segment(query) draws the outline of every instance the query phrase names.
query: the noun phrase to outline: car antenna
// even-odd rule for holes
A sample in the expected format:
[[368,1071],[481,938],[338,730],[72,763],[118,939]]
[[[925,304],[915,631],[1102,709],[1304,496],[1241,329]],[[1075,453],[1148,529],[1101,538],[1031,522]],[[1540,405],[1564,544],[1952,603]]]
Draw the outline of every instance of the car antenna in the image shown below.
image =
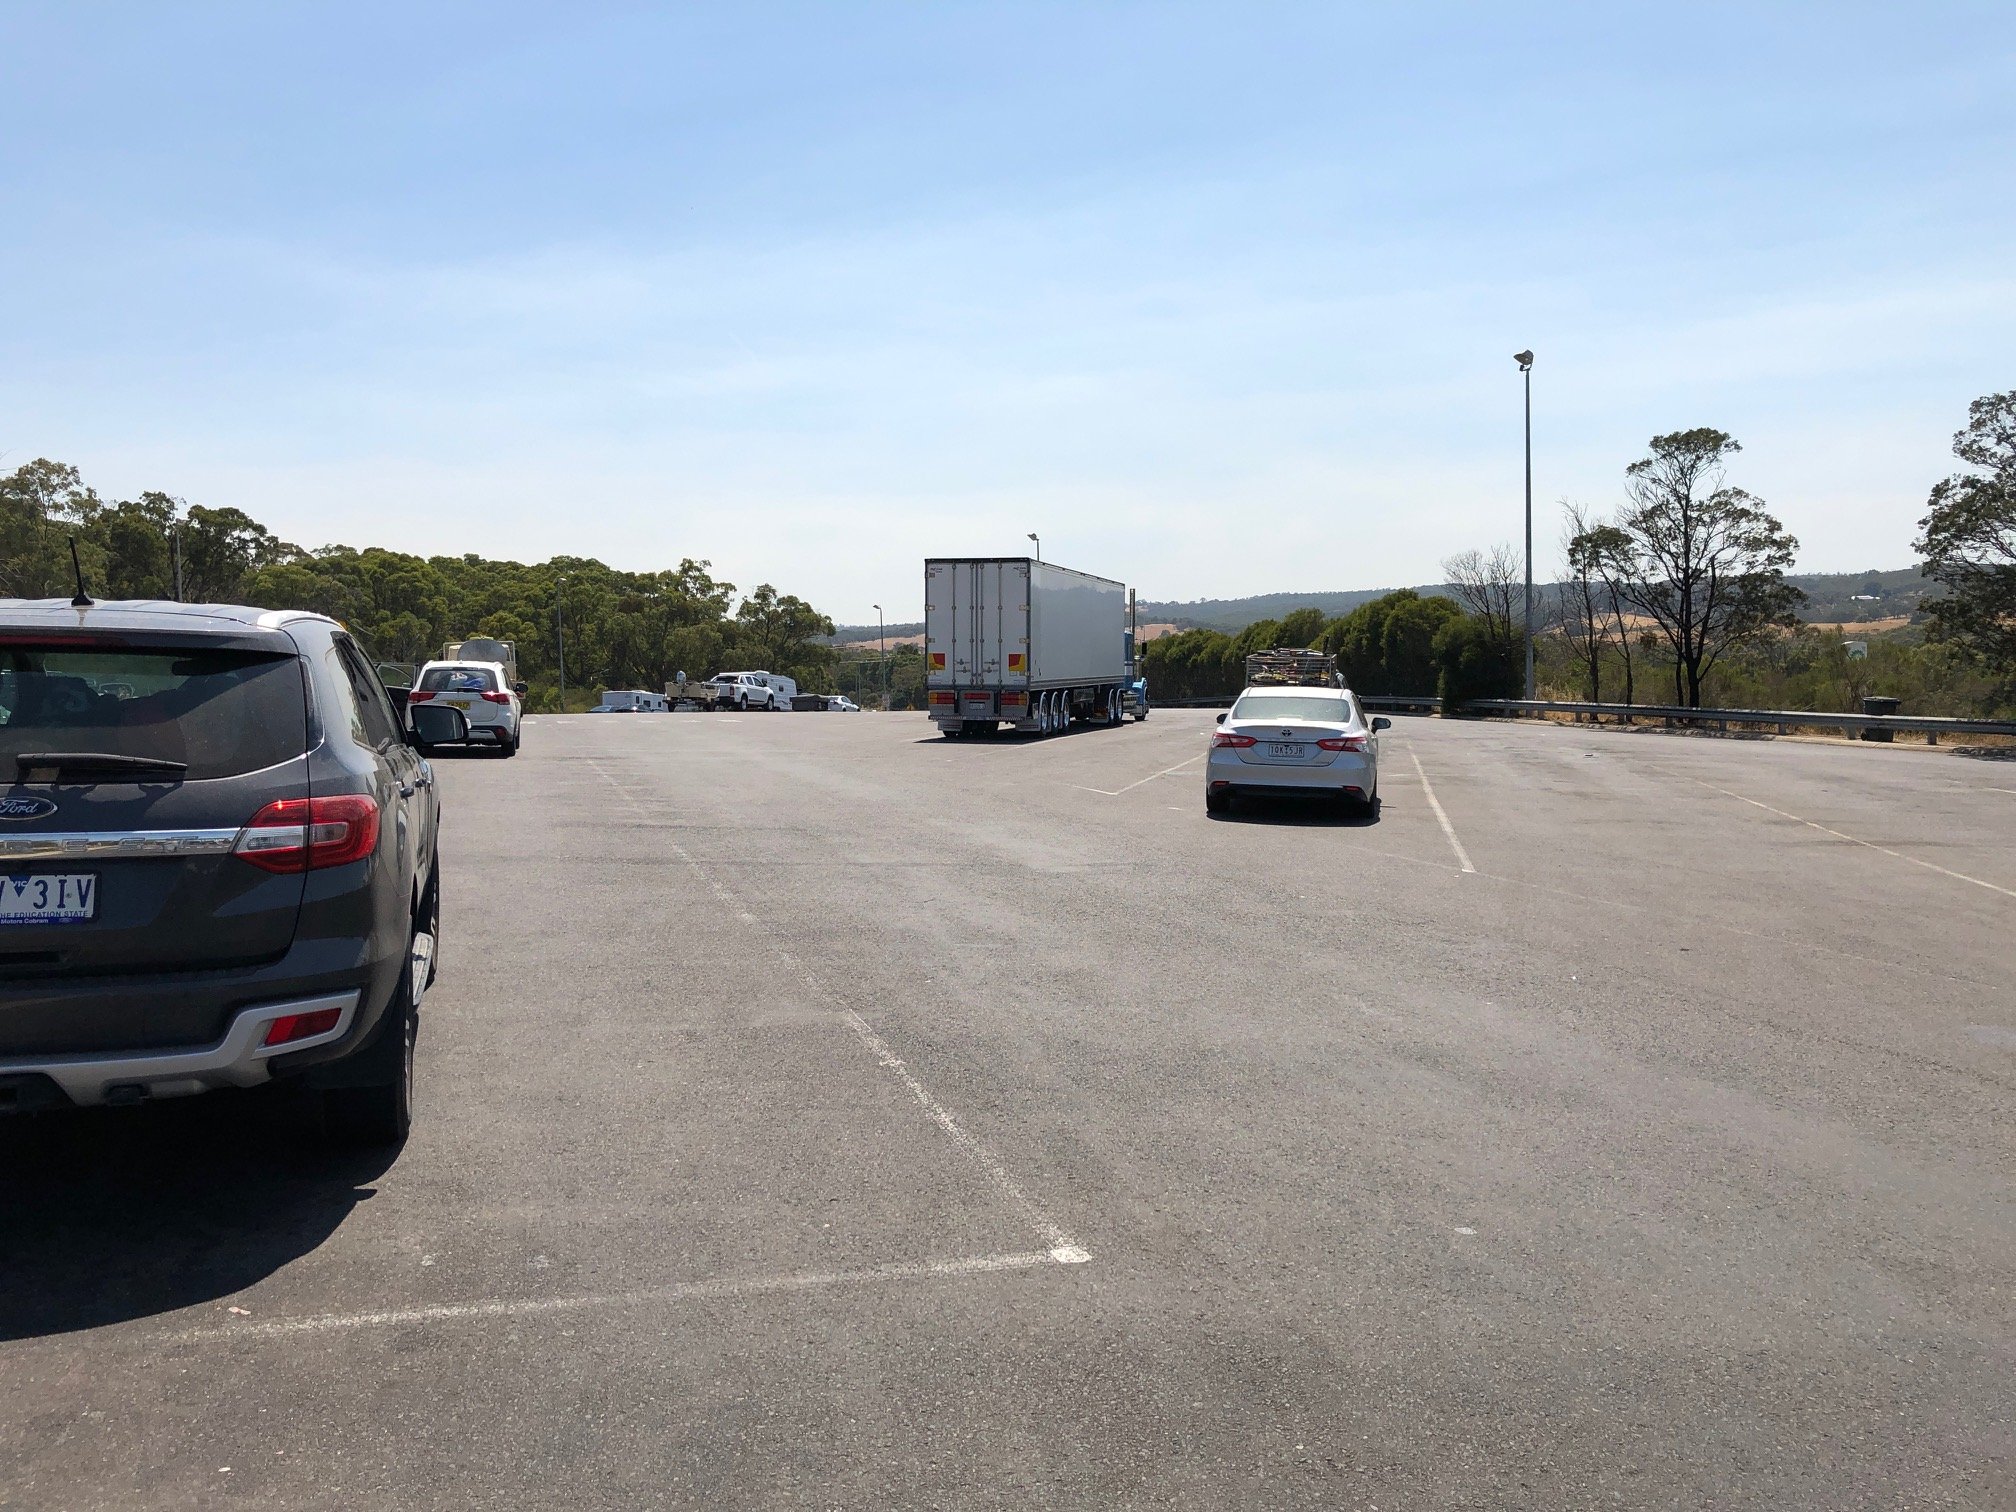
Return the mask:
[[67,538],[76,582],[76,593],[71,602],[72,608],[83,608],[92,607],[95,601],[90,597],[86,589],[79,559],[76,541],[74,535]]

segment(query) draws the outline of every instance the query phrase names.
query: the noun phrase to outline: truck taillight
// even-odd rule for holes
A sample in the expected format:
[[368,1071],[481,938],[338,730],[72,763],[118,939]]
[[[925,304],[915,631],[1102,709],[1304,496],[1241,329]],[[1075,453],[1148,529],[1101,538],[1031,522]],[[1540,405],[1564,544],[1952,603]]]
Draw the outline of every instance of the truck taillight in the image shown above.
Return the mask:
[[1241,734],[1220,731],[1214,734],[1213,742],[1214,748],[1248,748],[1257,744],[1257,738]]
[[232,850],[239,858],[270,872],[288,874],[342,865],[368,855],[376,848],[380,819],[379,805],[369,795],[341,795],[317,798],[279,800],[264,807],[240,833]]
[[1315,743],[1319,749],[1335,752],[1364,752],[1367,748],[1366,738],[1361,736],[1346,736],[1344,737],[1320,739]]
[[929,702],[934,706],[950,706],[956,703],[956,695],[949,691],[932,691],[929,695]]

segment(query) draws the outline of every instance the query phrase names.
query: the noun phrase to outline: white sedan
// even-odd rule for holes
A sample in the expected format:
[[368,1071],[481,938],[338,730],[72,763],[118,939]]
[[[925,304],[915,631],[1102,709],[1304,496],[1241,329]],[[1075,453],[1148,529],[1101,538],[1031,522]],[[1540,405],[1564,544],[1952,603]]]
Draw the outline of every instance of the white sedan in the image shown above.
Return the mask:
[[1349,690],[1302,686],[1247,688],[1228,713],[1219,716],[1206,764],[1206,807],[1213,815],[1227,812],[1236,796],[1325,798],[1361,814],[1375,813],[1378,801],[1378,732],[1391,726],[1384,716],[1367,720]]

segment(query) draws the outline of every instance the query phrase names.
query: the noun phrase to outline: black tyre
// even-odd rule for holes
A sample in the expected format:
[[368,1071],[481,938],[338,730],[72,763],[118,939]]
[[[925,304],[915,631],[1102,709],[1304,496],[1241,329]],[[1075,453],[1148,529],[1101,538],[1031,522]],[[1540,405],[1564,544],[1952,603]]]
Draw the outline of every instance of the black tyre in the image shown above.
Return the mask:
[[1207,792],[1205,801],[1207,813],[1214,815],[1221,815],[1230,812],[1232,799],[1229,794],[1211,792]]
[[398,1144],[408,1136],[411,1127],[413,1070],[417,1035],[417,1014],[414,1007],[411,952],[395,989],[393,1005],[387,1010],[372,1044],[357,1057],[352,1072],[365,1078],[358,1084],[323,1090],[323,1118],[325,1133],[331,1142],[348,1146],[381,1146]]
[[501,756],[506,759],[513,757],[519,752],[520,736],[514,731],[504,740],[500,742]]

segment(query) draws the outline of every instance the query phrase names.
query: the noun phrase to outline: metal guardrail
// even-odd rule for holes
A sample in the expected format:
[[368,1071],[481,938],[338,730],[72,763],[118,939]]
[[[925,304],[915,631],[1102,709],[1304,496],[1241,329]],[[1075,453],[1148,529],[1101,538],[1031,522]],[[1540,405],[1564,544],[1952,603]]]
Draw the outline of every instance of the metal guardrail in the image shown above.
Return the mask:
[[1926,716],[1884,715],[1788,710],[1751,710],[1539,700],[1473,700],[1462,705],[1461,713],[1525,715],[1570,714],[1589,715],[1598,722],[1608,717],[1625,724],[1644,719],[1662,721],[1669,727],[1681,724],[1708,725],[1725,730],[1732,725],[1771,726],[1781,734],[1792,728],[1824,728],[1856,731],[1874,739],[1889,739],[1889,733],[1901,730],[1927,734],[1929,744],[1937,744],[1940,735],[2016,735],[2016,721],[1980,720]]
[[[1672,728],[1679,725],[1710,726],[1726,731],[1732,725],[1771,727],[1781,734],[1795,728],[1845,729],[1881,741],[1898,730],[1924,734],[1936,746],[1941,736],[1991,735],[2016,736],[2016,721],[1789,710],[1750,710],[1543,700],[1471,700],[1454,712],[1467,716],[1575,714],[1627,724],[1654,720]],[[1409,697],[1360,695],[1360,703],[1368,709],[1407,713],[1442,713],[1442,700],[1432,696]],[[1176,708],[1228,708],[1237,694],[1212,698],[1157,700],[1157,706]]]

